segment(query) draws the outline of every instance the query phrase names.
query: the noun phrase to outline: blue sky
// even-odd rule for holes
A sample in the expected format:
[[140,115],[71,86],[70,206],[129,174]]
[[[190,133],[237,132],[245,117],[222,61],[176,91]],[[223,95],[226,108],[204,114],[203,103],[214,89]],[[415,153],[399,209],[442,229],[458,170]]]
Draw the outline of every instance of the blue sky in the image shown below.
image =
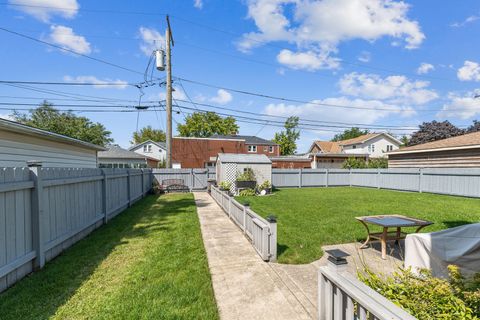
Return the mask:
[[[423,121],[447,119],[459,126],[465,127],[478,117],[480,100],[474,98],[480,86],[480,44],[476,40],[480,26],[480,6],[478,1],[464,1],[312,0],[263,0],[223,1],[206,0],[152,1],[12,0],[0,4],[0,27],[51,43],[140,72],[133,73],[50,47],[0,30],[1,80],[68,82],[118,82],[116,87],[30,85],[30,89],[0,85],[0,100],[4,103],[36,103],[45,98],[56,104],[119,104],[131,107],[138,104],[140,90],[122,83],[141,83],[152,50],[162,45],[166,25],[164,13],[170,14],[175,43],[172,60],[174,76],[211,85],[207,86],[176,80],[176,95],[179,104],[192,108],[186,101],[189,97],[196,102],[238,110],[237,115],[255,119],[268,119],[268,124],[239,122],[241,134],[256,134],[265,138],[272,138],[283,116],[298,115],[303,120],[298,152],[305,152],[314,139],[329,139],[344,128],[358,123],[377,132],[383,127],[396,134],[406,133]],[[137,122],[137,113],[81,113],[104,124],[118,144],[127,147]],[[139,126],[151,125],[162,130],[165,126],[164,111],[139,113]],[[164,98],[164,87],[152,86],[144,89],[143,100],[159,100]],[[225,90],[221,87],[291,99],[295,102],[264,98]],[[174,114],[175,122],[182,122],[187,109]],[[104,102],[82,101],[99,99],[94,97],[109,98]],[[165,77],[164,72],[154,71],[154,77]],[[4,118],[12,110],[0,110]],[[207,106],[196,106],[201,109],[217,110]],[[247,112],[266,114],[262,118]]]

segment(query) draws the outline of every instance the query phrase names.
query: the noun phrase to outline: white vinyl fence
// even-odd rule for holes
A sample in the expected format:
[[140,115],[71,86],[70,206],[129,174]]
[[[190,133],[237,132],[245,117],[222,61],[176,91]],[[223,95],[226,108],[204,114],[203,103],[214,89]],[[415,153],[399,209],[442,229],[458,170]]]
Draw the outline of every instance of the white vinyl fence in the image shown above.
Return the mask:
[[151,189],[152,179],[151,169],[80,169],[46,168],[34,165],[28,168],[0,168],[0,292],[10,286],[35,269],[42,268],[46,262],[58,255],[64,250],[141,198]]
[[242,205],[232,197],[230,197],[227,193],[220,190],[216,187],[212,185],[211,190],[211,196],[226,213],[234,223],[238,225],[257,252],[264,261],[276,261],[277,255],[277,226],[275,220],[267,220],[258,215],[247,206]]
[[272,185],[278,188],[285,187],[310,187],[351,186],[368,187],[382,189],[422,192],[472,197],[480,197],[480,169],[476,168],[457,168],[453,169],[445,168],[401,169],[390,169],[273,169],[272,172]]
[[216,174],[215,169],[153,169],[154,178],[157,183],[161,185],[163,180],[172,179],[182,179],[185,185],[191,190],[207,190],[207,181],[210,179],[215,179]]
[[320,320],[350,320],[354,319],[363,320],[415,320],[417,319],[374,290],[346,272],[341,272],[335,269],[339,267],[329,266],[320,267],[318,277],[318,314]]

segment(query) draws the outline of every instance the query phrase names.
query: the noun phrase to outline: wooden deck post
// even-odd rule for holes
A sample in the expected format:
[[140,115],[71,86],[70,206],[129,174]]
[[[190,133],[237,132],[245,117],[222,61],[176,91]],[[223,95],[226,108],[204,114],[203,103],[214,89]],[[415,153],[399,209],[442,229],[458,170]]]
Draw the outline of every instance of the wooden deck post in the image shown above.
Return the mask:
[[44,234],[44,225],[45,221],[43,203],[43,199],[44,193],[43,189],[42,168],[42,163],[39,161],[28,161],[27,164],[29,168],[31,177],[34,183],[34,187],[32,191],[31,201],[32,223],[32,233],[33,247],[36,253],[36,257],[34,261],[34,269],[44,268],[45,263],[45,251],[44,247],[45,243]]

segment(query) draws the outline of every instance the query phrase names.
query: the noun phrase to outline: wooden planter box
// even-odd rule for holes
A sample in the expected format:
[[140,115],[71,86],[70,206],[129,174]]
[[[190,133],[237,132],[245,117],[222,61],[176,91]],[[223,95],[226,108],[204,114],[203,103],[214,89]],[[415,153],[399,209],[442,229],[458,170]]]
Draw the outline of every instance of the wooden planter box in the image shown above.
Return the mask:
[[236,189],[255,189],[256,185],[256,181],[236,181]]

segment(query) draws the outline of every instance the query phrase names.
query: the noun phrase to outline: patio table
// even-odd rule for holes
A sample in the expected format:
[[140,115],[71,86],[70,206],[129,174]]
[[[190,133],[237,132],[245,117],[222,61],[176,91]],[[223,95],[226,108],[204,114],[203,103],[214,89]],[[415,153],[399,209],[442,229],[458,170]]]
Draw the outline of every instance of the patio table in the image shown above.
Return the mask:
[[[368,235],[366,241],[362,244],[361,249],[366,248],[371,239],[378,239],[381,243],[381,249],[382,259],[386,259],[386,247],[387,241],[392,240],[397,241],[406,237],[406,233],[402,232],[400,228],[411,227],[417,227],[414,233],[417,233],[426,226],[433,224],[433,222],[409,217],[401,215],[378,215],[374,216],[366,216],[356,217],[356,219],[364,225],[367,230]],[[380,226],[383,228],[383,232],[370,232],[368,225],[369,224]],[[390,228],[396,228],[396,230],[392,232],[387,231]]]

